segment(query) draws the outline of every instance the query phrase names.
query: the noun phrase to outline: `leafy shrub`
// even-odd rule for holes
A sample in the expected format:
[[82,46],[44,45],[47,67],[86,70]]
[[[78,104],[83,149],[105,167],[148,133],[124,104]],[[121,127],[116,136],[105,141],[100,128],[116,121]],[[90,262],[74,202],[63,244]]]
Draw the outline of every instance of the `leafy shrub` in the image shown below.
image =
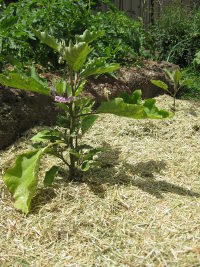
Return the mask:
[[91,23],[90,29],[95,31],[102,28],[105,32],[104,38],[102,38],[97,42],[95,44],[95,52],[99,55],[108,57],[111,61],[115,60],[121,64],[127,65],[133,63],[137,60],[138,56],[145,56],[145,51],[150,48],[151,42],[151,36],[144,30],[142,22],[141,20],[135,21],[127,17],[124,12],[118,11],[109,11],[105,12],[99,12],[91,16]]
[[96,6],[102,3],[107,3],[111,9],[106,12],[101,11],[97,12],[91,11],[88,7],[88,1],[80,0],[50,0],[46,1],[42,0],[22,0],[17,3],[10,4],[4,11],[1,16],[0,23],[0,41],[1,53],[5,55],[13,55],[21,61],[27,62],[32,60],[46,67],[50,67],[59,68],[56,54],[50,49],[42,44],[34,37],[33,30],[48,31],[48,33],[54,36],[59,40],[64,40],[67,42],[74,39],[74,35],[82,33],[87,28],[96,31],[103,29],[106,33],[94,44],[95,52],[91,56],[104,56],[110,59],[111,62],[116,61],[122,64],[134,63],[139,55],[144,55],[145,51],[144,46],[147,45],[146,39],[150,40],[149,36],[142,27],[141,21],[134,21],[130,19],[123,13],[112,7],[111,1],[106,0],[96,1],[91,1],[91,5],[95,4]]
[[193,81],[185,87],[179,92],[178,97],[185,99],[193,99],[200,100],[200,79],[199,70],[193,68],[195,67],[192,66],[190,66],[186,68],[182,71],[183,77],[183,79],[190,79]]
[[[63,111],[63,114],[59,116],[58,125],[55,130],[44,130],[32,138],[34,150],[25,153],[18,157],[14,166],[7,170],[3,177],[5,184],[13,195],[15,200],[15,207],[26,213],[29,212],[31,200],[35,193],[37,188],[37,180],[39,171],[40,159],[45,154],[49,154],[54,156],[60,158],[69,169],[69,178],[74,179],[77,177],[76,170],[87,171],[92,164],[97,163],[94,157],[102,149],[92,147],[82,142],[82,136],[90,129],[97,119],[99,113],[110,113],[135,119],[142,119],[146,118],[153,119],[162,119],[172,116],[168,111],[160,110],[155,106],[156,99],[148,99],[142,102],[141,91],[137,90],[130,96],[125,93],[121,97],[101,104],[95,114],[92,109],[93,103],[90,98],[83,97],[81,94],[88,76],[114,71],[119,68],[119,64],[113,63],[112,64],[106,63],[104,58],[96,58],[87,61],[87,58],[92,49],[89,44],[102,35],[102,31],[98,32],[93,32],[85,31],[82,35],[76,36],[76,43],[70,42],[68,47],[64,42],[58,42],[55,38],[50,36],[45,32],[35,31],[36,36],[44,43],[55,50],[68,65],[69,70],[67,79],[63,77],[61,79],[52,81],[54,98],[58,105]],[[47,82],[40,78],[33,67],[28,75],[17,71],[9,74],[0,74],[0,83],[15,88],[36,92],[47,95],[51,92]],[[51,186],[55,177],[59,169],[58,165],[53,167],[47,171],[44,180],[44,186]]]
[[42,0],[22,0],[17,3],[9,5],[5,10],[0,21],[0,33],[2,45],[2,53],[5,55],[13,55],[22,61],[27,61],[34,60],[45,66],[49,64],[53,65],[56,69],[57,65],[57,56],[52,51],[52,50],[40,43],[34,36],[33,29],[46,30],[60,40],[64,39],[68,40],[74,37],[75,33],[81,33],[87,27],[88,19],[88,10],[83,0],[76,1],[70,0],[66,1],[58,0],[57,1],[51,0],[46,1]]
[[158,60],[168,60],[181,66],[186,66],[192,63],[194,56],[200,49],[200,9],[195,8],[192,10],[185,6],[177,4],[175,8],[173,3],[173,5],[168,6],[168,8],[164,9],[160,16],[156,21],[154,26],[152,28],[152,33],[155,39],[158,56]]

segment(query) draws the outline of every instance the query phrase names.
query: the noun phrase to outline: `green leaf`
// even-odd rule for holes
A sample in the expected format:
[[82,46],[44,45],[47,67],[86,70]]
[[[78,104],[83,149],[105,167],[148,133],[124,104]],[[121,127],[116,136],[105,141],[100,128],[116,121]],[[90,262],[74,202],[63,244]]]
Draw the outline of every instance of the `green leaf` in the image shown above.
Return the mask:
[[174,83],[178,85],[181,79],[181,75],[182,76],[180,71],[178,68],[174,73]]
[[146,113],[145,115],[144,109],[142,105],[128,104],[124,102],[122,98],[114,98],[116,99],[107,102],[103,102],[99,108],[98,107],[98,112],[101,113],[110,113],[118,116],[122,116],[135,119],[141,119],[146,118]]
[[127,93],[126,92],[121,94],[121,96],[123,99],[125,103],[132,104],[138,104],[138,105],[142,103],[142,94],[141,90],[135,90],[132,94],[131,96]]
[[44,182],[44,186],[52,186],[53,182],[55,177],[58,173],[59,168],[57,166],[53,166],[50,168],[51,169],[47,171],[45,175]]
[[174,71],[171,71],[167,69],[164,69],[165,72],[168,76],[173,83],[174,81]]
[[43,31],[45,32],[42,32],[34,30],[34,33],[37,38],[44,43],[50,47],[57,51],[59,50],[59,44],[53,36],[50,36],[47,32]]
[[143,103],[145,113],[146,113],[147,118],[154,119],[161,119],[168,118],[173,116],[173,113],[169,113],[169,112],[164,110],[160,110],[155,106],[156,100],[154,99],[147,99],[146,101],[145,99],[144,105]]
[[61,53],[62,54],[64,59],[66,60],[68,64],[75,72],[79,71],[82,66],[85,62],[88,55],[92,50],[92,49],[87,43],[83,42],[73,45],[72,41],[71,40],[68,47],[63,47]]
[[72,96],[72,89],[70,84],[67,84],[66,91],[68,97],[71,96]]
[[87,81],[85,80],[83,80],[77,89],[75,93],[76,98],[78,95],[79,97],[79,95],[82,91]]
[[151,83],[162,89],[166,91],[168,91],[168,85],[160,80],[151,80]]
[[120,65],[117,63],[111,63],[113,64],[106,63],[104,58],[94,58],[93,60],[89,61],[85,69],[82,71],[81,76],[85,78],[90,76],[93,75],[102,74],[115,71],[116,70],[120,68]]
[[14,197],[15,201],[14,207],[18,209],[27,214],[29,212],[30,208],[31,201],[36,191],[40,160],[44,150],[36,150],[34,151],[30,151],[23,154],[18,157],[14,166],[6,171],[7,172],[3,175],[3,179],[8,189]]
[[76,35],[75,38],[77,43],[81,42],[85,42],[88,43],[92,42],[103,35],[104,33],[104,31],[90,32],[89,30],[85,30],[83,34],[81,35]]
[[155,105],[156,100],[154,99],[147,99],[144,103],[144,104],[126,104],[122,98],[114,98],[116,99],[107,102],[103,102],[99,108],[98,111],[100,113],[110,113],[115,115],[122,116],[135,119],[143,119],[147,118],[154,119],[160,119],[169,118],[173,116],[173,114],[163,110],[159,110]]
[[60,132],[55,130],[44,130],[38,133],[30,139],[34,142],[43,142],[47,140],[53,142],[57,141],[55,140],[60,140]]
[[98,118],[98,115],[89,115],[85,117],[84,118],[82,121],[81,126],[82,134],[85,134],[93,125]]
[[81,166],[81,170],[84,172],[88,171],[90,167],[89,161],[84,161]]
[[66,91],[67,85],[66,81],[61,79],[62,80],[57,81],[56,79],[53,79],[52,82],[53,85],[56,90],[57,94],[59,95],[63,95]]
[[46,95],[50,95],[50,90],[48,86],[41,80],[40,82],[38,79],[39,78],[33,77],[27,76],[27,75],[16,72],[12,72],[7,75],[1,74],[0,75],[0,84],[2,84],[9,87],[20,89],[28,91],[36,92],[37,93]]

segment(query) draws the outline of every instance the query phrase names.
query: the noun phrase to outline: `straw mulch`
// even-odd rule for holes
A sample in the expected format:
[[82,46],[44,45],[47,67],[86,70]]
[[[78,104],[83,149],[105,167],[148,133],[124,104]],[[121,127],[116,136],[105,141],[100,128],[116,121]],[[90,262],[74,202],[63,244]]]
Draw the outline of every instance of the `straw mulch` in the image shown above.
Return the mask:
[[[100,116],[99,120],[85,138],[87,142],[97,146],[102,145],[108,149],[104,154],[100,156],[101,166],[85,174],[82,183],[68,182],[62,177],[58,177],[53,188],[45,190],[42,186],[42,178],[46,169],[56,161],[49,157],[44,158],[40,174],[39,189],[33,201],[31,212],[27,217],[14,209],[10,196],[0,179],[0,266],[147,266],[200,266],[200,103],[181,100],[177,100],[177,113],[173,119],[160,121],[132,120],[109,115]],[[2,173],[13,160],[15,156],[26,149],[29,138],[37,128],[29,131],[17,142],[1,154],[0,166]],[[167,96],[160,96],[157,101],[161,107],[167,108],[172,99]]]

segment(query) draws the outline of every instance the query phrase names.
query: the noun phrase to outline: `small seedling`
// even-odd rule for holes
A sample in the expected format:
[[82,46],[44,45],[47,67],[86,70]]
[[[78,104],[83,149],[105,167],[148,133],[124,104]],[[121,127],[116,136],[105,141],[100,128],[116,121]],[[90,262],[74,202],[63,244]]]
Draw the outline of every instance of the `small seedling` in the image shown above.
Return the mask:
[[173,107],[172,109],[175,113],[176,109],[176,96],[180,89],[184,86],[189,85],[192,81],[193,80],[189,79],[182,80],[182,74],[180,70],[179,69],[173,70],[175,71],[170,71],[166,69],[165,70],[165,71],[167,75],[173,83],[173,91],[170,91],[167,84],[164,82],[160,80],[151,80],[151,83],[164,90],[168,92],[173,98]]

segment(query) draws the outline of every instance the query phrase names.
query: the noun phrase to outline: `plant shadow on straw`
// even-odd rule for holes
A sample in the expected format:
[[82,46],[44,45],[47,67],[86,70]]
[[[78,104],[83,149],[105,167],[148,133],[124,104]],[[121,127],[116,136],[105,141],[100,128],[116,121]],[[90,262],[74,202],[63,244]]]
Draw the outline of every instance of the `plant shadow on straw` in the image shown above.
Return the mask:
[[[117,149],[112,149],[109,144],[105,144],[107,151],[102,157],[103,164],[99,170],[93,171],[91,173],[91,178],[85,181],[93,192],[101,197],[103,197],[106,191],[104,185],[108,186],[119,185],[129,185],[137,187],[141,190],[145,192],[158,198],[164,198],[164,193],[171,193],[183,196],[196,197],[200,197],[200,193],[192,191],[180,186],[168,182],[164,180],[156,180],[154,175],[161,173],[161,171],[166,169],[166,164],[164,160],[157,161],[151,160],[144,162],[140,162],[134,165],[127,163],[122,163],[119,158],[121,152]],[[116,166],[120,164],[119,168],[117,171]]]
[[[97,195],[101,198],[104,198],[106,192],[106,188],[116,185],[122,185],[133,186],[137,187],[141,190],[155,197],[160,199],[164,198],[164,193],[171,193],[183,196],[195,197],[200,198],[200,193],[192,191],[180,186],[175,185],[164,180],[155,180],[155,174],[159,174],[166,169],[166,164],[164,160],[157,161],[151,160],[144,162],[143,161],[133,165],[125,162],[121,162],[120,157],[121,151],[117,148],[113,149],[109,144],[105,142],[104,145],[106,152],[102,153],[101,157],[99,158],[100,164],[99,168],[91,170],[85,174],[81,177],[80,181],[75,181],[77,186],[81,183],[85,183],[90,189],[93,193]],[[54,188],[64,187],[68,187],[68,181],[65,176],[61,174],[61,178],[57,180],[52,188],[40,188],[37,193],[33,199],[32,204],[32,213],[37,213],[40,209],[42,204],[44,205],[52,201],[56,196]],[[119,166],[119,168],[115,167]]]

